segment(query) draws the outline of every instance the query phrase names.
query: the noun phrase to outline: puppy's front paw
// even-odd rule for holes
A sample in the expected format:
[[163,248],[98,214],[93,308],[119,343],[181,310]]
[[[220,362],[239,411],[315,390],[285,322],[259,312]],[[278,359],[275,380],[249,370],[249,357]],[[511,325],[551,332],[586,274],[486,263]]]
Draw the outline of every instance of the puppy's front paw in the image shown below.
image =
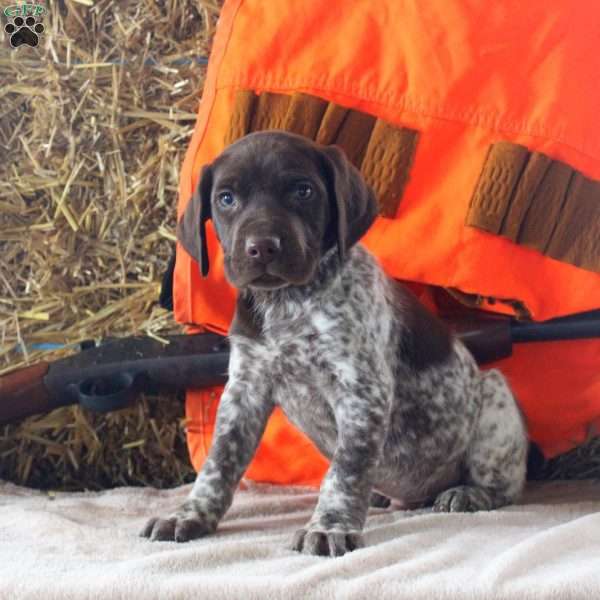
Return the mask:
[[364,540],[362,534],[357,531],[325,530],[309,528],[307,529],[301,529],[296,532],[292,540],[291,549],[306,554],[335,557],[343,555],[358,548],[364,547]]
[[217,520],[209,515],[199,513],[198,511],[184,507],[171,516],[164,518],[156,517],[149,520],[140,533],[140,536],[148,538],[152,541],[167,541],[186,542],[190,540],[199,538],[214,532],[217,525]]
[[433,512],[473,512],[481,510],[489,510],[491,506],[489,494],[485,489],[472,486],[458,486],[449,489],[438,495],[433,505]]

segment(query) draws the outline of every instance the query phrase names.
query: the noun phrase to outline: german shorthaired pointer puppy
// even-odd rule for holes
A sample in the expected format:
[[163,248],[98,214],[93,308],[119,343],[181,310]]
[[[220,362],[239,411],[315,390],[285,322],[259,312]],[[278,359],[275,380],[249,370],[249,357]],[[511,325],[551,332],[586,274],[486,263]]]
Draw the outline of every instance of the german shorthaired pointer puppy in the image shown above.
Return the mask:
[[391,498],[406,509],[431,504],[436,512],[491,510],[512,502],[519,496],[525,481],[527,442],[521,414],[506,381],[498,371],[480,372],[472,356],[411,293],[386,275],[371,254],[358,243],[378,213],[374,196],[359,173],[336,147],[322,147],[300,136],[273,131],[249,134],[226,149],[211,165],[205,167],[196,193],[178,227],[179,241],[199,261],[203,274],[209,272],[204,223],[211,218],[224,252],[226,278],[239,290],[236,312],[230,331],[231,351],[228,382],[220,402],[212,447],[187,501],[169,517],[150,519],[141,534],[152,539],[182,542],[212,533],[231,504],[233,494],[256,449],[273,408],[280,405],[290,420],[307,434],[330,462],[312,518],[293,538],[292,548],[310,554],[337,556],[363,546],[362,533],[370,501]]

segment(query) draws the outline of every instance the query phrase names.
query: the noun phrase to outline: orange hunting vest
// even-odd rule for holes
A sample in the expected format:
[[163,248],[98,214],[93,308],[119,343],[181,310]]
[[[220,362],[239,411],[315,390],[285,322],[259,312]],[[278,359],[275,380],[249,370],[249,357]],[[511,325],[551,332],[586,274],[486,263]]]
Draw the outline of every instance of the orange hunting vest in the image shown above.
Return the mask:
[[[486,0],[409,1],[405,0],[302,0],[225,0],[215,37],[197,121],[181,173],[178,214],[181,218],[203,165],[213,160],[229,141],[251,129],[310,126],[312,138],[340,144],[376,179],[385,200],[379,217],[362,240],[391,277],[441,287],[481,308],[540,320],[600,308],[600,3],[559,0],[507,0],[493,4]],[[514,388],[527,419],[531,438],[550,456],[569,449],[593,432],[600,413],[600,340],[520,344],[512,357],[498,363]],[[197,264],[178,243],[174,283],[174,316],[192,332],[205,329],[226,334],[234,311],[235,292],[224,279],[222,255],[209,221],[208,230],[210,273],[202,279]],[[259,481],[318,484],[328,464],[311,443],[276,411],[246,476]],[[209,446],[221,388],[188,391],[186,406],[190,454],[195,467],[200,468]],[[377,171],[389,164],[403,164],[390,177]],[[402,147],[400,132],[410,132],[411,143]]]

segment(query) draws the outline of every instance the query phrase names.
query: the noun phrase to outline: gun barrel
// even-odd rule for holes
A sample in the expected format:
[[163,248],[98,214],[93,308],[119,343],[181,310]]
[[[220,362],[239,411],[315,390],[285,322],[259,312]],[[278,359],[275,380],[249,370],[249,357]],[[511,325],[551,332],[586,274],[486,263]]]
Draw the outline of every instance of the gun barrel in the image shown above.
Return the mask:
[[543,322],[514,322],[511,327],[513,343],[527,342],[536,342],[581,339],[600,338],[600,310],[559,318]]

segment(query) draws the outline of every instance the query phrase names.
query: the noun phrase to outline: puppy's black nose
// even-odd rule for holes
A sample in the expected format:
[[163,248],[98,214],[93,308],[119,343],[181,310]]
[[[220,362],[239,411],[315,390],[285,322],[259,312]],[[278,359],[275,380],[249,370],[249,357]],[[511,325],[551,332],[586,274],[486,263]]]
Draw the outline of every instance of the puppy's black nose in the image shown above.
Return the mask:
[[253,260],[262,264],[267,264],[274,260],[279,253],[281,246],[280,239],[276,237],[269,237],[259,238],[250,236],[252,237],[247,238],[245,248],[247,256]]

